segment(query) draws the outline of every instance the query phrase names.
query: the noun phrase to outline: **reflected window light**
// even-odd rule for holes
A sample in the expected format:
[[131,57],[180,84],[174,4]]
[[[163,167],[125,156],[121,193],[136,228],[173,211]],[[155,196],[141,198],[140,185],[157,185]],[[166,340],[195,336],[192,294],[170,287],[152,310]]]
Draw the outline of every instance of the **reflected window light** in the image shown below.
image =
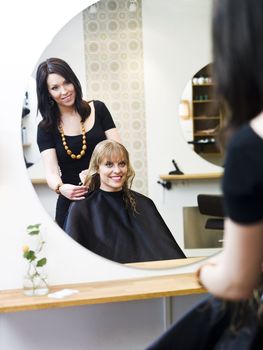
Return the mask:
[[137,8],[137,0],[129,0],[128,8],[130,12],[136,12]]
[[179,106],[179,113],[180,119],[185,120],[191,119],[190,118],[190,104],[188,100],[181,100]]

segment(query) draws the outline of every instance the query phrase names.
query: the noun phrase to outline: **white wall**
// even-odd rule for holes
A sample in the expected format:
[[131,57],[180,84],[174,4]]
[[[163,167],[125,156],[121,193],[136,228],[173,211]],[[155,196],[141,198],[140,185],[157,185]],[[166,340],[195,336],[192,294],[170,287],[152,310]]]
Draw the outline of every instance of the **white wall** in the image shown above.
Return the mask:
[[[164,304],[162,299],[136,301],[99,305],[94,305],[70,308],[25,312],[4,315],[0,320],[0,350],[6,350],[84,350],[142,350],[163,333],[164,329],[165,318],[163,314]],[[172,320],[176,321],[183,313],[204,296],[197,295],[193,296],[180,296],[171,301],[171,312]]]
[[179,123],[178,112],[179,102],[186,84],[196,72],[211,61],[210,19],[211,1],[207,0],[198,1],[188,0],[166,1],[165,4],[158,0],[143,0],[143,20],[145,75],[145,86],[147,119],[148,163],[150,178],[150,190],[153,195],[156,191],[156,179],[160,173],[167,173],[172,168],[171,159],[174,157],[185,173],[216,172],[219,168],[205,161],[191,150],[183,137]]

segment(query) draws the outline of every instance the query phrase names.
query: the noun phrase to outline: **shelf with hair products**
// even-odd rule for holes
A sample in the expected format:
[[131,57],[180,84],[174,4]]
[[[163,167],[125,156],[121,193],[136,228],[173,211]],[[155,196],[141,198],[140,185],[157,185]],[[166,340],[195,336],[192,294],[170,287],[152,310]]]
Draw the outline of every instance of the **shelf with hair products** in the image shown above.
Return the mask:
[[216,139],[218,132],[222,126],[224,116],[218,100],[216,99],[214,85],[211,76],[212,64],[210,63],[197,72],[192,79],[192,110],[193,132],[193,140],[187,142],[193,145],[194,149],[197,153],[211,153],[220,154],[220,151],[216,142]]

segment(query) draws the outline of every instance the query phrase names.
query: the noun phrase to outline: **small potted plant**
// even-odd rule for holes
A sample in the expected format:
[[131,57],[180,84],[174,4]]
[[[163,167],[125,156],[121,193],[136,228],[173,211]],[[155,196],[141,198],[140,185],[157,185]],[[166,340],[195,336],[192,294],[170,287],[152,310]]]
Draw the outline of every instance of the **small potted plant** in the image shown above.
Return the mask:
[[25,295],[30,296],[41,295],[45,295],[49,292],[49,288],[47,282],[47,277],[45,273],[44,268],[47,263],[47,259],[43,255],[43,249],[45,242],[43,239],[41,231],[41,224],[35,224],[27,226],[26,231],[29,236],[30,240],[29,244],[24,245],[23,250],[23,256],[27,261],[28,264],[26,273],[24,277],[23,287]]

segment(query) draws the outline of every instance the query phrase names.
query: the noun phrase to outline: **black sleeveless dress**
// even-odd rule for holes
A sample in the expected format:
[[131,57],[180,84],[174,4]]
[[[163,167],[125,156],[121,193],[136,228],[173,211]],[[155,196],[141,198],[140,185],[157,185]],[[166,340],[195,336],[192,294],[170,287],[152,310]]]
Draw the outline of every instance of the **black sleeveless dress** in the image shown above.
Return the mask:
[[[106,139],[105,131],[116,127],[111,115],[105,104],[100,101],[97,100],[93,101],[95,110],[95,119],[93,127],[88,131],[86,133],[87,149],[85,155],[79,160],[74,160],[67,155],[61,140],[61,137],[58,128],[55,128],[51,131],[47,131],[38,126],[37,141],[40,152],[41,152],[47,149],[55,149],[58,159],[58,163],[61,173],[61,178],[64,184],[65,183],[77,185],[80,183],[79,172],[88,168],[92,153],[96,145],[101,141]],[[72,201],[61,195],[57,199],[56,214],[55,219],[59,226],[63,228],[65,219],[67,215],[68,209]],[[74,136],[66,136],[67,142],[70,149],[76,154],[80,151],[82,143],[82,134]]]

